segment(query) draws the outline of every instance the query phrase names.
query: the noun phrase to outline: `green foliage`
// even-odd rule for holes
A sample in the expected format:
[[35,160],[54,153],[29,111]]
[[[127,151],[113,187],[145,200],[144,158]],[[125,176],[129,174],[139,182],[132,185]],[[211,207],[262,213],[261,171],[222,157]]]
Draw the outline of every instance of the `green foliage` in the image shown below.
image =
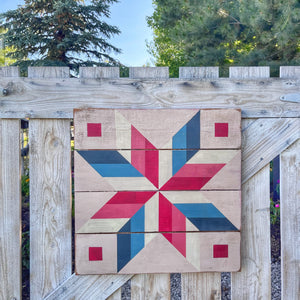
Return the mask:
[[296,0],[290,0],[286,1],[276,0],[246,1],[247,0],[233,1],[205,0],[153,0],[155,10],[152,16],[148,18],[148,24],[154,31],[154,42],[148,46],[149,51],[153,56],[157,65],[165,65],[175,69],[178,65],[198,66],[215,66],[246,65],[271,65],[272,68],[281,65],[300,64],[300,2]]
[[9,57],[17,60],[17,64],[24,68],[29,65],[40,66],[45,65],[68,66],[75,70],[79,66],[86,66],[116,64],[118,63],[107,53],[113,52],[120,52],[120,50],[109,43],[108,40],[115,34],[119,34],[119,29],[103,21],[104,17],[109,17],[109,5],[118,0],[107,0],[99,1],[93,0],[86,4],[82,1],[70,0],[59,0],[39,1],[25,0],[25,4],[17,9],[8,11],[0,15],[2,22],[1,27],[7,31],[1,34],[6,46],[13,47],[15,51],[8,52]]
[[270,200],[270,216],[271,224],[276,225],[274,224],[279,223],[280,217],[280,204],[278,203],[275,204],[273,201],[272,197]]
[[29,269],[30,265],[30,237],[29,239],[30,232],[28,231],[22,233],[22,264],[23,268],[28,269]]
[[22,175],[21,180],[21,189],[22,197],[24,198],[29,197],[29,182],[30,180],[28,175]]

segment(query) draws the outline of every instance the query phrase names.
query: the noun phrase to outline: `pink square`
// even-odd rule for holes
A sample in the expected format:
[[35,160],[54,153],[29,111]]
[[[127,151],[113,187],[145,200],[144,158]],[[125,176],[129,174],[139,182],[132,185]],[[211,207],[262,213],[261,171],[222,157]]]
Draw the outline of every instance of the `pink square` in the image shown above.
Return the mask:
[[215,123],[215,137],[228,137],[228,123]]
[[89,247],[89,261],[102,261],[103,259],[102,251],[102,247]]
[[87,136],[90,137],[101,137],[102,133],[101,132],[101,123],[87,123]]
[[227,258],[228,256],[228,245],[213,245],[213,257],[216,258]]

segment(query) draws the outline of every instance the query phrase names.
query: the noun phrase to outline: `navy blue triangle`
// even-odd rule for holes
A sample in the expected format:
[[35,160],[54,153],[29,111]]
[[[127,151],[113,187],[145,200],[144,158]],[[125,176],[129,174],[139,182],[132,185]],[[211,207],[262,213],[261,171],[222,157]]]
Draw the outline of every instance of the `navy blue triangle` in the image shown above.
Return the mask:
[[221,218],[188,218],[199,230],[200,231],[238,231],[238,230],[227,218],[223,217]]

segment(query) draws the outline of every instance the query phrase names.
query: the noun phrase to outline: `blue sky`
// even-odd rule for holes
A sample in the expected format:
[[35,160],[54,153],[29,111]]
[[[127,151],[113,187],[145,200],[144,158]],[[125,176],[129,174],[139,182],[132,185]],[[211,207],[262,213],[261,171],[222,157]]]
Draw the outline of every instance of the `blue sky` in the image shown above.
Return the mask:
[[[121,34],[111,39],[111,43],[115,46],[122,49],[122,54],[118,55],[112,55],[124,64],[128,66],[142,66],[148,63],[151,63],[151,58],[146,49],[146,40],[151,41],[152,39],[152,33],[151,29],[147,27],[146,16],[152,15],[153,9],[152,4],[152,0],[119,0],[119,2],[112,5],[111,8],[111,18],[107,21],[112,25],[117,25],[121,31]],[[3,12],[9,9],[16,9],[18,4],[22,4],[25,2],[21,0],[1,0],[0,12]]]

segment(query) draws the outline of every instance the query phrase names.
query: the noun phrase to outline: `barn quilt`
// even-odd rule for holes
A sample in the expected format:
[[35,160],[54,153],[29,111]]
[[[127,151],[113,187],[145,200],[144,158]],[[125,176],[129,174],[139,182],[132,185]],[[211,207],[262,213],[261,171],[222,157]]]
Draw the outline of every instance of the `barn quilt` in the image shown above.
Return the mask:
[[75,143],[74,163],[75,189],[76,274],[124,274],[151,273],[236,271],[240,270],[241,185],[241,111],[233,109],[186,109],[140,110],[89,109],[74,111]]

